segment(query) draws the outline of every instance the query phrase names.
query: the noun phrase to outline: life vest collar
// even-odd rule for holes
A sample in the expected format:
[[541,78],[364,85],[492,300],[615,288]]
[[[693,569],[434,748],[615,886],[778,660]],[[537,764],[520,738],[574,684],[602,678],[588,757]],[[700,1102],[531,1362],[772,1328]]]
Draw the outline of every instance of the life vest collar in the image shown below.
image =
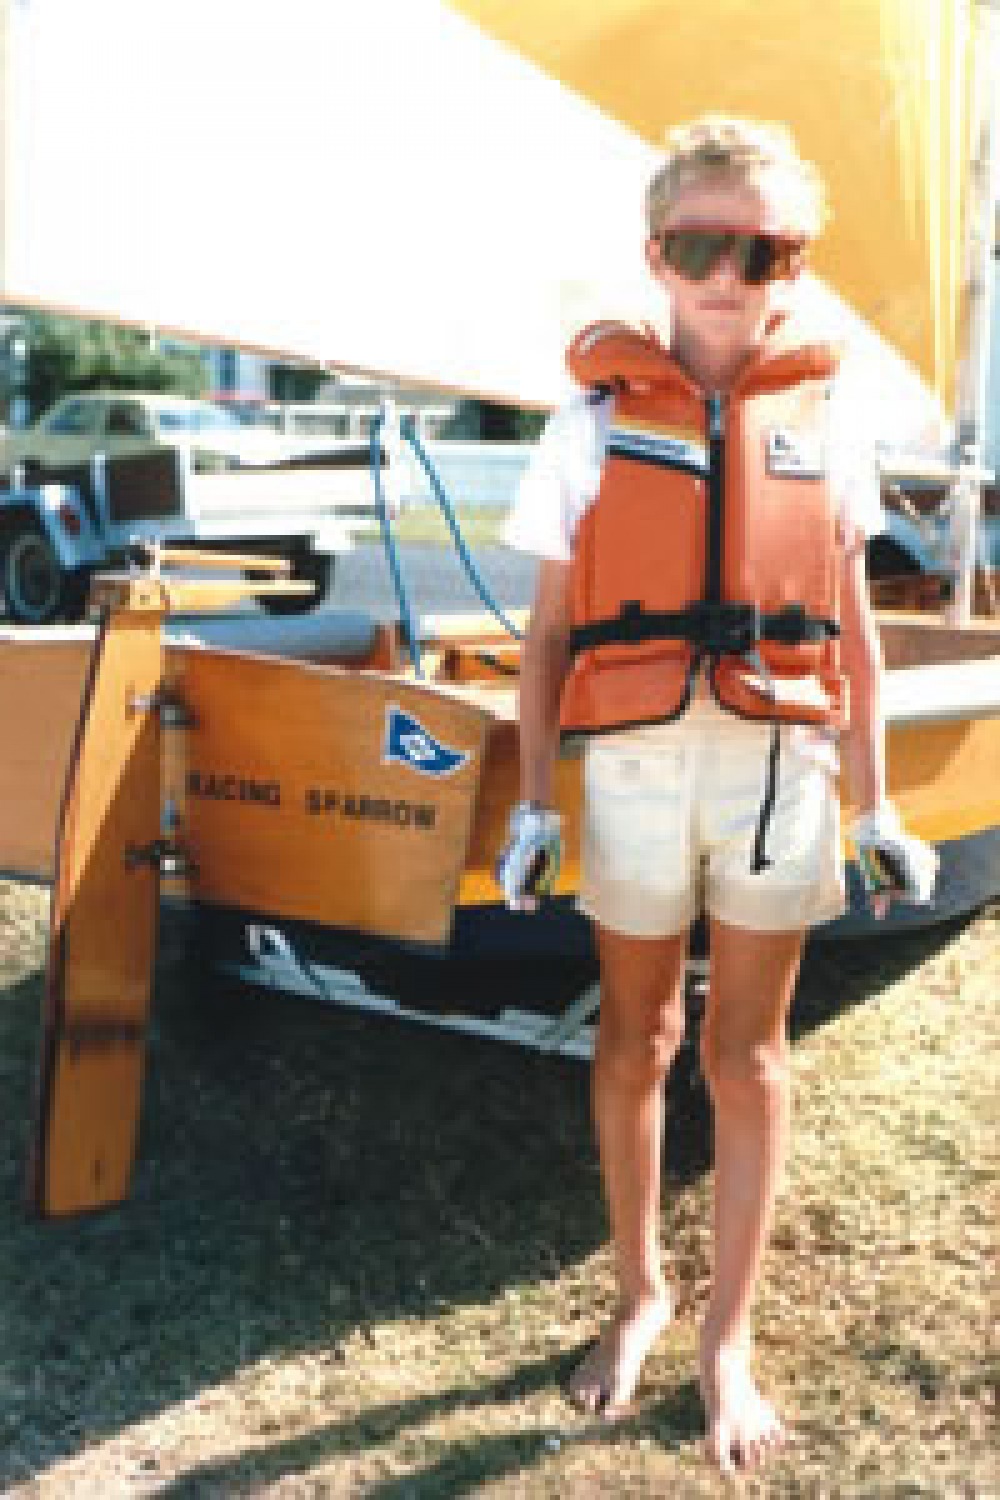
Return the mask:
[[[603,322],[590,325],[575,337],[567,352],[567,366],[572,377],[583,387],[655,394],[681,394],[700,404],[709,397],[683,370],[651,328],[637,329],[626,324]],[[835,374],[840,362],[840,351],[827,341],[790,345],[783,319],[779,336],[773,328],[766,343],[742,367],[729,393],[731,400],[781,390],[804,380],[827,380]]]

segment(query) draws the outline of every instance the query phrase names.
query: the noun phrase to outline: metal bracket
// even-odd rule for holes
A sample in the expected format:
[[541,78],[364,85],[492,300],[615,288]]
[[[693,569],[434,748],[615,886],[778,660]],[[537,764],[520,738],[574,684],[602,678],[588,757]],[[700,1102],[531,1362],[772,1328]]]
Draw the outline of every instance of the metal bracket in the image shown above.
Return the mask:
[[124,859],[127,867],[131,869],[147,866],[155,868],[161,876],[168,878],[188,878],[196,872],[197,865],[180,844],[167,838],[159,838],[144,846],[130,845],[126,847]]
[[194,728],[197,722],[196,716],[175,691],[168,687],[159,687],[152,694],[132,696],[128,701],[128,713],[132,715],[148,712],[156,712],[159,716],[162,728]]

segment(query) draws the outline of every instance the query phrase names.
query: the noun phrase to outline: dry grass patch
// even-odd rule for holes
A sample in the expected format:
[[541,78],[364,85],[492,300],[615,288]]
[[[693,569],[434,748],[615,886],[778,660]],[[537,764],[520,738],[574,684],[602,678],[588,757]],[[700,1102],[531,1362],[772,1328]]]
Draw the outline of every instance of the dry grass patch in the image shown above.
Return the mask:
[[[651,1360],[634,1418],[615,1431],[573,1413],[560,1394],[567,1372],[613,1302],[613,1280],[589,1127],[586,1077],[581,1067],[248,993],[196,996],[179,968],[162,975],[138,1174],[128,1206],[70,1224],[40,1225],[26,1218],[20,1200],[40,1001],[46,902],[40,892],[0,884],[0,1101],[9,1124],[0,1156],[0,1484],[16,1494],[95,1495],[714,1495],[724,1490],[703,1468],[693,1354],[709,1269],[706,1109],[689,1049],[674,1085],[664,1232],[682,1289],[681,1316]],[[796,1142],[759,1310],[758,1359],[767,1384],[799,1423],[800,1451],[743,1492],[792,1496],[986,1496],[996,1494],[995,1367],[989,1344],[996,1300],[996,1104],[1000,911],[944,935],[810,955],[796,1008]],[[515,976],[529,1001],[530,975]]]

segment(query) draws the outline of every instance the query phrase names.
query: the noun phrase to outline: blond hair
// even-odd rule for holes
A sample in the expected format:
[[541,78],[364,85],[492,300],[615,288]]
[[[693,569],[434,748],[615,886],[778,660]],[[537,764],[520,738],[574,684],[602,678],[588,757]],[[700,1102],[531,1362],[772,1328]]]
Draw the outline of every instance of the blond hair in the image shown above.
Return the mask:
[[825,187],[818,169],[800,156],[794,140],[785,125],[714,114],[708,114],[671,130],[666,137],[666,156],[649,184],[646,195],[646,216],[650,238],[660,234],[678,193],[692,182],[717,175],[755,184],[765,181],[780,204],[789,232],[811,241],[819,235],[829,215]]

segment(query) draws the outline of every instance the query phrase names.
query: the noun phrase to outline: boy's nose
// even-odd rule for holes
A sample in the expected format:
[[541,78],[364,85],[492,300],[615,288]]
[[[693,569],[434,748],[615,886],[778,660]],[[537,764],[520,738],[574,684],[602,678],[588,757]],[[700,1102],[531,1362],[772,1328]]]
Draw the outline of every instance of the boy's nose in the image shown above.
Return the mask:
[[737,285],[741,279],[735,256],[735,249],[730,249],[720,257],[713,269],[712,280],[724,287],[731,287]]

